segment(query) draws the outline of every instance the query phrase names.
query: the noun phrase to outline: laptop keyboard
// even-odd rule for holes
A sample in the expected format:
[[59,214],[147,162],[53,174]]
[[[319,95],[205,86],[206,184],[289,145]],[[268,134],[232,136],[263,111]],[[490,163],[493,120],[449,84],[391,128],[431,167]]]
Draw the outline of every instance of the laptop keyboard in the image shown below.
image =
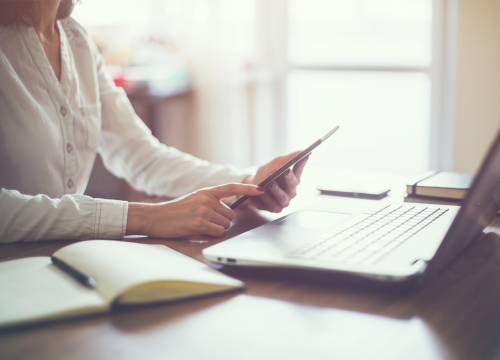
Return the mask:
[[449,210],[433,207],[406,205],[397,205],[390,204],[365,212],[367,217],[349,227],[330,230],[311,241],[307,241],[299,247],[292,250],[286,256],[295,258],[325,260],[353,264],[363,264],[370,265],[374,264],[393,251],[399,246],[444,214]]

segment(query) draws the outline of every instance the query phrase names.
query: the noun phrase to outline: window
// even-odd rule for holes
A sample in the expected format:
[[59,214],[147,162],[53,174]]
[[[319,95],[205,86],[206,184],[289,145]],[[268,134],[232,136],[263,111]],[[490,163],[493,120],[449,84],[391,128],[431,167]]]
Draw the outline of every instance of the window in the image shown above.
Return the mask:
[[282,150],[291,151],[307,145],[323,133],[338,124],[342,128],[329,142],[315,151],[311,163],[338,167],[409,171],[421,171],[441,166],[439,159],[440,125],[440,99],[442,49],[440,49],[444,18],[443,3],[429,0],[290,0],[281,2],[282,7],[274,12],[275,24],[283,24],[277,33],[283,47],[278,53],[283,57],[275,61],[281,69],[281,82],[278,86],[278,104],[282,107],[279,127],[286,129]]
[[[90,28],[92,35],[109,63],[121,66],[145,62],[161,46],[190,64],[201,103],[210,105],[214,112],[213,121],[208,119],[207,110],[200,111],[204,116],[199,123],[212,129],[233,127],[236,132],[248,135],[248,146],[232,133],[224,135],[233,141],[218,155],[209,157],[213,161],[240,163],[221,154],[245,153],[252,148],[248,163],[261,162],[276,154],[303,148],[337,124],[342,128],[329,142],[316,150],[310,163],[338,167],[406,171],[453,170],[453,98],[455,1],[449,0],[190,0],[86,0],[75,9],[75,18]],[[233,103],[234,91],[218,92],[224,84],[235,83],[246,94],[244,99],[238,98],[239,105]],[[224,105],[219,109],[213,106],[214,93]],[[239,108],[240,116],[228,115],[227,109]],[[207,148],[215,148],[208,139]],[[203,86],[206,92],[201,96]]]

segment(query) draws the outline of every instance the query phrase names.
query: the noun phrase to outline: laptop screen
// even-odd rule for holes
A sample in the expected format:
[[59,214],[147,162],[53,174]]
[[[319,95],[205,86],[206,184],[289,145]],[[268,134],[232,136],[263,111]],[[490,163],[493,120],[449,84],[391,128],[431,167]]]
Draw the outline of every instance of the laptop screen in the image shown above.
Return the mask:
[[464,201],[462,206],[443,241],[437,251],[434,257],[429,264],[429,272],[434,273],[442,268],[456,256],[488,226],[497,214],[500,208],[500,132],[496,138],[484,160],[482,165]]

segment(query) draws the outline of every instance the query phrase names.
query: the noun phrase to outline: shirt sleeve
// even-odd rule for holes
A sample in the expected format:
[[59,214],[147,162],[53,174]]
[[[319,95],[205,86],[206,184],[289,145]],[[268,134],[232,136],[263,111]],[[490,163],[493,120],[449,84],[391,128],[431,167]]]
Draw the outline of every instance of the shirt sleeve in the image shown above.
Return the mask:
[[113,174],[128,181],[136,189],[151,194],[177,197],[201,188],[214,186],[232,182],[239,182],[254,172],[248,169],[241,170],[229,165],[221,165],[210,163],[160,143],[151,133],[149,129],[135,113],[123,89],[116,86],[108,73],[101,55],[94,46],[94,51],[101,104],[102,124],[102,132],[99,150],[105,165]]
[[57,240],[85,240],[98,238],[115,239],[120,239],[124,237],[126,229],[126,223],[128,212],[128,203],[121,201],[96,199],[83,195],[66,195],[59,199],[54,199],[44,195],[31,196],[22,194],[15,190],[8,190],[1,188],[0,193],[0,243],[10,243],[24,241]]

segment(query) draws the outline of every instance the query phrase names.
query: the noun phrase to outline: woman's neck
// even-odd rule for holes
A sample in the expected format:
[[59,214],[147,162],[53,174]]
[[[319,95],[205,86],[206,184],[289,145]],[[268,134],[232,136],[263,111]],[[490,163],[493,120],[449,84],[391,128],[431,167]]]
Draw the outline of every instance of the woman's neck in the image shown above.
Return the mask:
[[34,28],[40,38],[44,38],[48,40],[56,36],[58,37],[57,30],[55,24],[60,1],[61,0],[44,0],[40,2],[40,12],[38,20],[34,26]]
[[55,75],[57,79],[60,79],[61,73],[61,60],[60,39],[58,29],[56,25],[56,21],[60,0],[44,0],[39,2],[40,4],[40,14],[39,21],[34,25],[34,29],[46,54],[48,60],[53,69]]

